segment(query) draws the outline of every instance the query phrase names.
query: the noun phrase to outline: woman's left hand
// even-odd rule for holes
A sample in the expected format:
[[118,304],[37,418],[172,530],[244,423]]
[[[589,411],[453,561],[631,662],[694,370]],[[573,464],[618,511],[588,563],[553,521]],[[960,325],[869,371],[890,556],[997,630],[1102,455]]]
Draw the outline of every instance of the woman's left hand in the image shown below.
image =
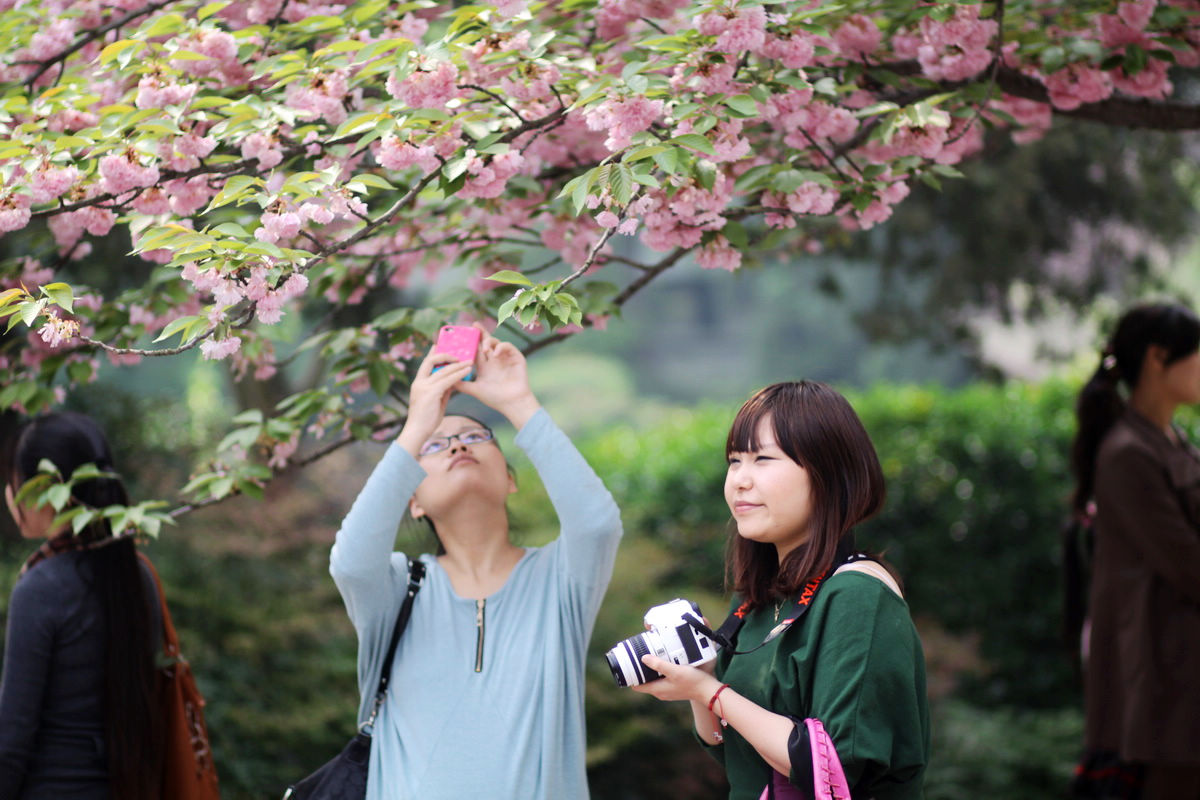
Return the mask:
[[516,428],[520,429],[540,406],[529,385],[525,356],[515,345],[500,340],[485,332],[480,344],[476,362],[476,374],[474,380],[461,382],[455,386],[458,391],[476,398],[481,402],[505,415]]
[[686,700],[705,704],[722,683],[713,676],[714,663],[710,662],[700,667],[677,665],[664,659],[648,654],[642,657],[643,664],[664,676],[660,679],[631,687],[635,691],[653,696],[664,701]]

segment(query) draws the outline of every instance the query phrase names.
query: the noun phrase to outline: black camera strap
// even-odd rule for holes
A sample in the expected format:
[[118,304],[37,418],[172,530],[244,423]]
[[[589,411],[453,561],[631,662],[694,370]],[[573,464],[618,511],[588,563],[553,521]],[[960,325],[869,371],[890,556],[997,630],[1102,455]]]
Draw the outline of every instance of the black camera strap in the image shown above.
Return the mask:
[[712,639],[733,656],[746,654],[761,648],[778,637],[805,614],[826,578],[843,565],[862,560],[874,560],[866,554],[854,552],[854,536],[844,536],[836,551],[833,563],[826,571],[806,584],[784,618],[769,632],[761,643],[748,650],[736,650],[734,643],[746,616],[751,611],[746,601],[730,614],[717,630],[713,631],[694,615],[684,614],[682,618],[699,631]]

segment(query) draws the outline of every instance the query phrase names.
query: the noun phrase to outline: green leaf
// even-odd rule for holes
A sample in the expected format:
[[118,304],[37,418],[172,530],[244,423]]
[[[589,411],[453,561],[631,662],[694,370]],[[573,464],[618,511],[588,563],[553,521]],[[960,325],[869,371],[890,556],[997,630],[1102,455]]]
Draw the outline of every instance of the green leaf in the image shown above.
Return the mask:
[[747,94],[740,94],[725,99],[724,104],[734,111],[737,116],[744,117],[753,117],[758,115],[758,107],[754,98]]
[[182,343],[185,344],[193,338],[195,334],[189,332],[193,326],[204,321],[204,317],[194,316],[185,316],[176,319],[169,323],[162,331],[154,341],[157,342],[163,341],[177,334],[183,333]]
[[95,519],[98,514],[95,510],[82,507],[80,507],[79,512],[71,518],[72,531],[76,536],[83,530]]
[[71,487],[67,484],[58,483],[49,488],[44,495],[47,501],[53,507],[55,511],[61,511],[70,500],[71,492]]
[[230,4],[229,0],[217,0],[217,2],[211,2],[201,7],[196,13],[197,19],[201,22],[222,10]]
[[40,301],[22,303],[20,307],[20,319],[26,326],[31,327],[44,310],[46,300],[38,300]]
[[895,103],[890,101],[883,101],[871,105],[861,109],[856,112],[856,116],[860,118],[864,118],[898,110],[899,106]]
[[747,232],[741,222],[735,220],[731,220],[726,223],[721,232],[733,247],[740,250],[748,247],[749,243]]
[[1066,63],[1066,53],[1063,47],[1055,44],[1044,49],[1040,55],[1040,60],[1042,68],[1045,73],[1052,73],[1064,67]]
[[525,286],[532,286],[533,284],[530,280],[520,273],[512,270],[501,270],[487,276],[487,280],[494,281],[507,284]]
[[611,173],[610,182],[610,192],[621,206],[627,205],[632,198],[634,182],[632,171],[629,166],[620,162]]
[[658,154],[665,152],[668,148],[662,145],[649,145],[627,151],[623,154],[622,159],[625,163],[632,163],[653,157]]
[[134,48],[141,49],[146,47],[145,42],[141,41],[125,39],[114,42],[106,46],[101,52],[99,56],[100,65],[107,65],[118,57],[121,53]]
[[497,325],[502,324],[508,318],[512,316],[513,312],[517,305],[519,296],[518,294],[513,294],[515,295],[502,304],[497,311]]
[[170,13],[151,17],[149,26],[138,31],[138,37],[144,40],[177,33],[184,29],[186,22],[183,16],[177,13]]
[[681,154],[683,152],[676,148],[671,147],[659,153],[654,154],[653,158],[656,164],[667,174],[675,174],[679,167]]
[[380,176],[370,173],[363,173],[353,177],[345,186],[353,191],[358,191],[354,186],[371,187],[387,191],[394,190],[396,187]]
[[701,135],[688,133],[670,139],[671,143],[678,144],[701,152],[711,156],[715,155],[715,151],[708,139]]
[[1123,62],[1124,70],[1128,76],[1135,76],[1145,69],[1147,62],[1147,53],[1145,49],[1135,44],[1127,45]]
[[366,2],[356,7],[351,13],[351,19],[356,26],[360,26],[364,23],[376,18],[388,5],[388,0],[375,0],[372,2]]
[[67,283],[57,282],[42,287],[41,291],[53,302],[57,305],[61,307],[69,313],[73,313],[73,293],[71,288]]

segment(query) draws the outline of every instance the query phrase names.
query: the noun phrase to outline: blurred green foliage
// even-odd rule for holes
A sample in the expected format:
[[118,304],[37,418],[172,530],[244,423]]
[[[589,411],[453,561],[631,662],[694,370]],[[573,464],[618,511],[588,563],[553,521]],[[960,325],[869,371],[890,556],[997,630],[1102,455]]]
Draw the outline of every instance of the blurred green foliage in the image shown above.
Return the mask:
[[[1070,485],[1066,464],[1075,388],[1065,383],[956,389],[882,385],[848,395],[872,436],[889,479],[886,511],[859,531],[859,545],[884,553],[904,576],[909,603],[922,634],[929,666],[935,750],[926,785],[930,800],[970,796],[1001,800],[1059,796],[1083,732],[1077,687],[1059,639],[1058,538]],[[226,799],[278,797],[284,785],[333,756],[353,730],[356,705],[355,638],[327,569],[328,545],[367,469],[383,453],[380,446],[314,476],[302,474],[270,490],[266,502],[237,501],[190,515],[146,549],[161,569],[183,645],[208,701],[207,714]],[[615,573],[592,639],[587,688],[590,780],[596,800],[638,800],[670,796],[717,800],[725,793],[722,773],[693,740],[685,704],[667,704],[615,687],[602,652],[640,629],[644,609],[678,596],[693,599],[716,622],[729,607],[721,573],[729,517],[722,498],[724,436],[737,403],[673,413],[652,427],[614,426],[582,437],[579,446],[621,504],[625,531]],[[138,497],[190,461],[192,442],[170,406],[110,391],[83,404],[109,429]],[[522,543],[536,544],[552,539],[558,529],[541,483],[514,447],[505,445],[522,487],[509,503],[513,528]],[[0,603],[4,603],[30,542],[0,542]],[[397,546],[410,551],[430,547],[424,530],[402,529]]]

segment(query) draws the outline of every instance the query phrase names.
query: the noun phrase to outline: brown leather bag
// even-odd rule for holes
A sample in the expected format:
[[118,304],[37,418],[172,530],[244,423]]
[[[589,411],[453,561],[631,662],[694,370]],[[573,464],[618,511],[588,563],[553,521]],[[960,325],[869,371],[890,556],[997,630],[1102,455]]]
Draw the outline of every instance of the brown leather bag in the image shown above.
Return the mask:
[[164,714],[164,760],[162,796],[165,800],[219,800],[220,792],[203,711],[205,702],[197,687],[188,662],[182,657],[176,632],[169,611],[161,580],[149,559],[139,553],[154,577],[159,595],[163,622],[163,648],[166,665],[160,669],[160,697]]

